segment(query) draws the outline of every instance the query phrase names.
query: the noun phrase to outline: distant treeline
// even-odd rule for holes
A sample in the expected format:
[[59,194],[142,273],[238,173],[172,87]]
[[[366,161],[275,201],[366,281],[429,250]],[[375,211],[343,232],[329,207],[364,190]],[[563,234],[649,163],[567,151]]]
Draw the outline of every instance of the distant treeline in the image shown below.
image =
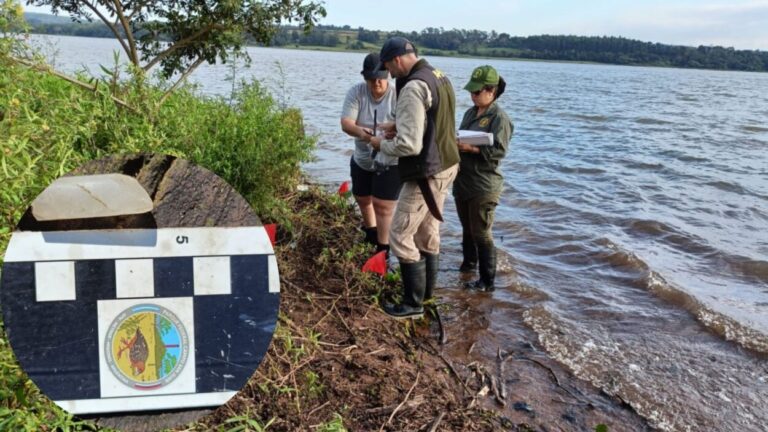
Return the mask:
[[114,38],[114,33],[105,25],[100,20],[88,23],[40,23],[30,22],[32,33],[78,36],[85,37]]
[[[319,25],[306,35],[300,28],[284,27],[273,38],[271,46],[318,46],[338,49],[361,50],[377,50],[386,38],[393,36],[403,36],[413,41],[424,55],[455,55],[590,62],[625,65],[666,66],[671,67],[750,71],[768,71],[768,52],[713,46],[688,47],[638,41],[621,37],[597,36],[545,35],[522,37],[491,31],[428,28],[418,32],[381,32],[360,27]],[[82,23],[45,22],[29,19],[35,33],[42,33],[97,37],[113,37],[111,31],[100,22]]]

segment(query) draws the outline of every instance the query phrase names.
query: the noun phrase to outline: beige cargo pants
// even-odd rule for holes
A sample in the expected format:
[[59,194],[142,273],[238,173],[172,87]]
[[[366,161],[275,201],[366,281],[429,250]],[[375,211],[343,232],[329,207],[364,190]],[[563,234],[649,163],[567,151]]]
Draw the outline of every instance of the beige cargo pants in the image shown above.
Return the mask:
[[[420,260],[420,251],[432,254],[439,254],[440,242],[439,221],[431,215],[420,190],[416,182],[410,181],[403,184],[391,226],[390,235],[391,252],[402,262],[416,262]],[[446,196],[449,189],[458,172],[458,164],[457,164],[429,178],[429,183],[437,205],[442,213]]]

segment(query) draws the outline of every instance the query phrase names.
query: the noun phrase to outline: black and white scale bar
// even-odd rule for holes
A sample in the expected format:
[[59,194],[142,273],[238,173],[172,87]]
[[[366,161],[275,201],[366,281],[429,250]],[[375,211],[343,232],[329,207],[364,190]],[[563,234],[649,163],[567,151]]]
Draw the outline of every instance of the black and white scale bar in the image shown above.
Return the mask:
[[[279,279],[276,262],[268,237],[262,227],[243,228],[182,228],[101,232],[89,231],[58,233],[13,233],[3,270],[0,296],[8,338],[22,367],[41,390],[58,404],[73,413],[98,413],[210,406],[221,405],[245,384],[265,354],[273,334],[279,303]],[[160,392],[145,392],[105,390],[103,354],[105,324],[114,319],[109,314],[143,302],[157,304],[175,311],[189,332],[191,352],[187,372]]]
[[262,253],[269,256],[270,292],[279,292],[279,280],[276,260],[268,237],[263,227],[245,227],[241,228],[169,228],[154,230],[88,231],[49,232],[20,232],[13,235],[5,258],[5,262],[35,262],[36,301],[63,301],[75,299],[75,261],[111,258],[115,260],[116,298],[154,297],[153,273],[154,269],[154,259],[165,257],[193,257],[194,277],[193,283],[195,295],[213,295],[230,294],[231,288],[229,278],[229,256]]
[[218,228],[172,228],[38,232],[15,232],[10,240],[4,262],[33,262],[105,259],[130,259],[152,257],[211,256],[222,256],[264,254],[273,254],[273,249],[265,229],[260,226],[246,227]]

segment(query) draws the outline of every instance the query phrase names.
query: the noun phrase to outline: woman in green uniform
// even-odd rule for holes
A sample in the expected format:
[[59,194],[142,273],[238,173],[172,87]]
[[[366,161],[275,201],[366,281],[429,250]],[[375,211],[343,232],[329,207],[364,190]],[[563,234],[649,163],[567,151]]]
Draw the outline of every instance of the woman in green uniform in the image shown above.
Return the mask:
[[496,251],[491,231],[494,218],[495,208],[498,204],[503,185],[503,178],[499,165],[506,153],[513,131],[513,124],[505,112],[496,102],[498,98],[504,92],[506,84],[493,67],[486,65],[475,69],[464,89],[470,92],[474,106],[466,111],[460,126],[461,130],[481,131],[493,134],[493,143],[489,145],[475,145],[457,140],[460,153],[460,169],[453,186],[453,193],[463,232],[462,246],[463,258],[460,271],[471,272],[478,268],[480,276],[477,281],[467,283],[465,287],[482,291],[493,291],[496,268]]

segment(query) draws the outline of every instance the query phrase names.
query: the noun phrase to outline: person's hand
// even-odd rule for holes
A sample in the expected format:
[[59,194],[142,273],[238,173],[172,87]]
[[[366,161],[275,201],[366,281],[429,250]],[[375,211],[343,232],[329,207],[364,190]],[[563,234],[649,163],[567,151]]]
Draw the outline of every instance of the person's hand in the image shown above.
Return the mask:
[[384,136],[384,139],[394,139],[397,134],[397,125],[393,122],[385,122],[377,126],[376,129],[380,130],[382,135]]
[[372,136],[369,141],[369,143],[374,150],[379,151],[381,146],[381,141],[382,141],[381,137],[376,136]]
[[380,124],[375,128],[377,129],[384,132],[384,134],[393,133],[397,133],[397,125],[393,122],[385,122]]
[[363,140],[369,140],[370,137],[374,135],[374,133],[372,129],[368,128],[360,127],[360,131],[359,138]]
[[457,140],[457,145],[460,152],[471,153],[480,153],[480,149],[476,146],[473,146],[468,144],[460,143],[462,142]]

